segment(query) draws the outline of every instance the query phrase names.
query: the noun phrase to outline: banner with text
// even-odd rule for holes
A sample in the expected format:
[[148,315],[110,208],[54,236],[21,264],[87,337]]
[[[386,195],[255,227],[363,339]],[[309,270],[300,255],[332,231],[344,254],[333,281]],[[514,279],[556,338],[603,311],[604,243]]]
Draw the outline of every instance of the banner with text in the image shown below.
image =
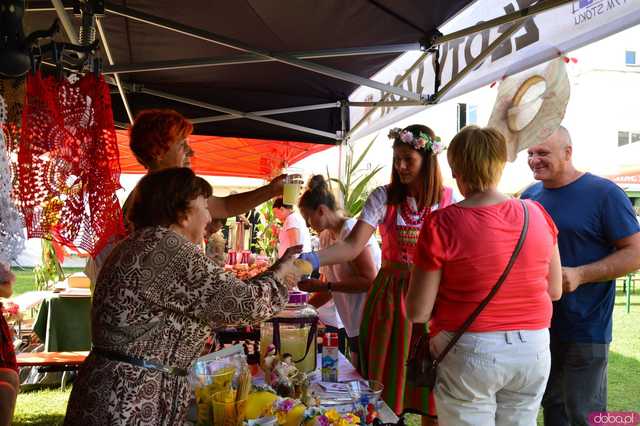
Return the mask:
[[[517,73],[552,59],[559,55],[591,43],[640,23],[640,0],[577,0],[527,19],[521,28],[497,48],[443,97],[440,102],[459,96],[507,76]],[[442,44],[439,48],[441,68],[441,88],[455,76],[483,50],[513,24],[505,24]],[[445,35],[536,4],[536,0],[478,0],[439,29]],[[429,106],[407,107],[376,107],[350,138],[358,139],[423,110]],[[404,89],[425,94],[433,94],[435,73],[431,54],[418,65],[401,85]],[[406,52],[372,78],[378,81],[398,85],[406,71],[420,58],[422,52]],[[381,101],[381,92],[367,87],[360,87],[350,96],[350,101]],[[350,123],[354,127],[371,108],[367,107],[350,107]],[[402,100],[397,95],[389,95],[384,100],[391,101]]]

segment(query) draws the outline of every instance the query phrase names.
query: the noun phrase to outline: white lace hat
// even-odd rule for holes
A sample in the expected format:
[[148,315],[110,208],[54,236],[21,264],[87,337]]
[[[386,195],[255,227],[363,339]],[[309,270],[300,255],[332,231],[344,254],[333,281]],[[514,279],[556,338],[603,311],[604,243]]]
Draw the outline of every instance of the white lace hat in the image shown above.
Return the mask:
[[562,58],[557,58],[545,64],[506,78],[500,84],[492,113],[487,126],[500,130],[507,140],[508,161],[514,161],[518,152],[532,146],[543,142],[560,126],[565,114],[570,95],[570,85],[565,64]]

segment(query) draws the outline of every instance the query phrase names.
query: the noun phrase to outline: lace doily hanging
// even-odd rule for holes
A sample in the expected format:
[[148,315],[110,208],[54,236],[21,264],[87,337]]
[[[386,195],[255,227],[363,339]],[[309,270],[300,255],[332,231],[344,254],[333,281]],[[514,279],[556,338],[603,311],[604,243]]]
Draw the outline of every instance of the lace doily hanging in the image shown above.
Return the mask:
[[[0,93],[4,99],[6,111],[5,123],[3,127],[6,147],[10,153],[17,153],[20,134],[20,128],[22,117],[25,94],[26,83],[25,79],[18,80],[14,79],[0,79]],[[16,157],[10,159],[14,178],[16,173]]]
[[28,76],[18,156],[19,198],[29,237],[49,238],[74,249],[81,248],[94,256],[113,234],[123,234],[122,213],[114,191],[119,189],[120,165],[109,90],[103,78],[89,73],[74,83],[49,77],[45,78],[38,74]]
[[24,239],[23,222],[11,196],[12,188],[12,177],[7,145],[5,142],[5,123],[7,123],[8,111],[7,105],[3,97],[0,94],[0,261],[13,261],[24,249]]

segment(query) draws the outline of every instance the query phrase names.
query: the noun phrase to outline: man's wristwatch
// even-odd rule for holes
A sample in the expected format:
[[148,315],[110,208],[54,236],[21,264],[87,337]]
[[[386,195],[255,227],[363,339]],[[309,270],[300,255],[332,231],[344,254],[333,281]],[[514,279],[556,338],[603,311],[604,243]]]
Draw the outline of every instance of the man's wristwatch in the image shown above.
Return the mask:
[[328,292],[331,292],[332,290],[332,283],[329,281],[327,281],[326,285]]

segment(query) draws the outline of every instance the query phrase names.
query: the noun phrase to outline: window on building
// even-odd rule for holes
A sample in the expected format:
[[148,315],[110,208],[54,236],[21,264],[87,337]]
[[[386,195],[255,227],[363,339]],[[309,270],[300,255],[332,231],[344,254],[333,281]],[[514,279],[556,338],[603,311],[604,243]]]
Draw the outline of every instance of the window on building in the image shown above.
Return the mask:
[[634,51],[627,50],[625,53],[625,64],[628,65],[636,65],[636,52]]
[[477,124],[477,105],[467,104],[463,103],[459,103],[457,106],[457,127],[459,132],[463,127],[468,125]]
[[631,143],[635,143],[640,141],[640,133],[631,133]]
[[467,124],[477,124],[477,105],[467,105]]
[[467,125],[467,104],[463,103],[458,103],[457,106],[457,130],[458,132],[464,127]]
[[629,142],[629,132],[623,131],[618,131],[618,146],[623,146],[628,144]]

